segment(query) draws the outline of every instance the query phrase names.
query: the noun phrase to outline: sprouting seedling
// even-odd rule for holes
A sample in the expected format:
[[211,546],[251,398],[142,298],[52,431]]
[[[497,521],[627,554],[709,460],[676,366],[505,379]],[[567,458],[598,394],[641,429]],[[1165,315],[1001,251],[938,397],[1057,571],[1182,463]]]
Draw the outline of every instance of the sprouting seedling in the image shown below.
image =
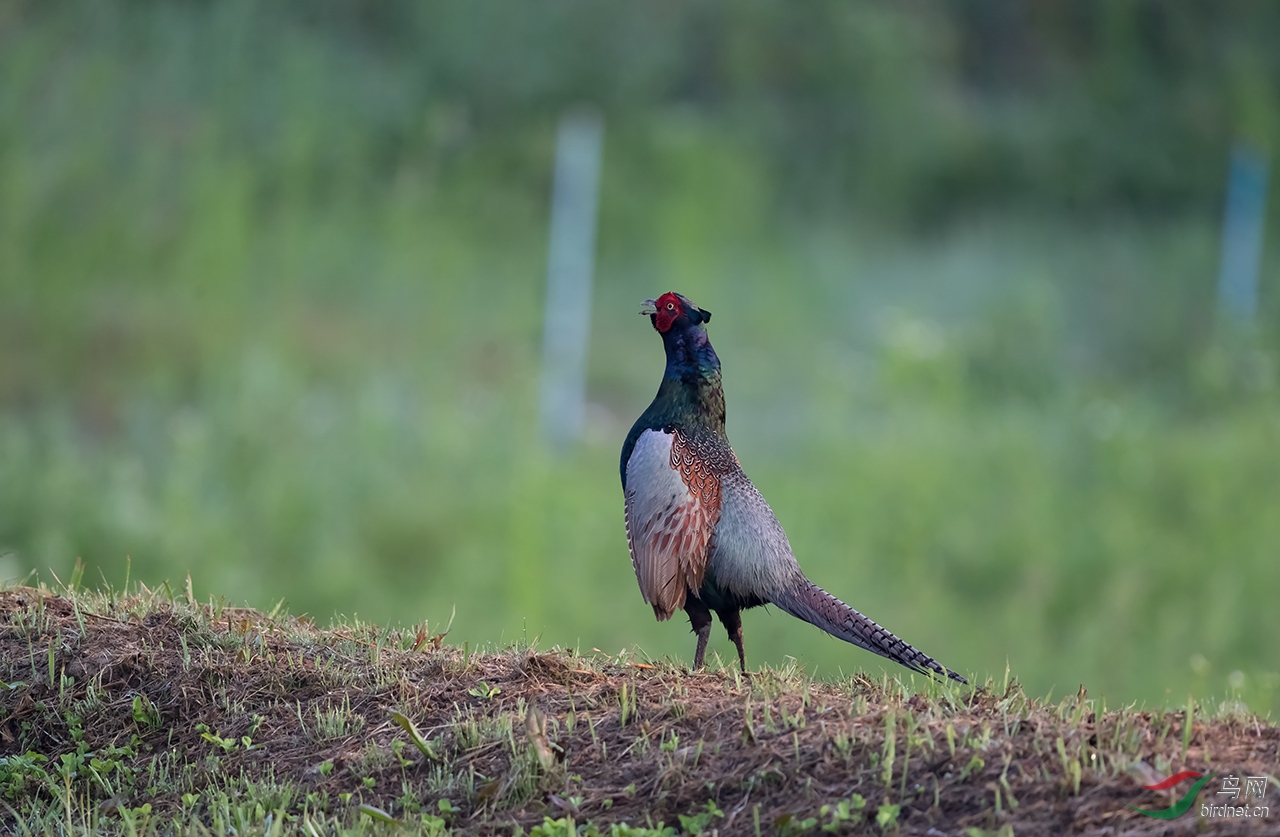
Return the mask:
[[895,715],[892,711],[885,715],[885,736],[881,760],[883,765],[881,778],[886,787],[891,787],[895,757],[896,740]]
[[429,759],[435,761],[441,760],[430,742],[423,737],[412,720],[398,711],[393,709],[388,711],[392,718],[409,736],[414,745]]
[[358,810],[363,814],[378,822],[395,825],[402,825],[402,820],[398,819],[382,809],[372,805],[363,803],[358,806]]
[[479,681],[478,685],[468,690],[470,695],[482,698],[488,700],[493,698],[503,691],[499,687],[488,684],[484,681]]
[[415,640],[413,651],[419,651],[428,646],[434,651],[440,651],[443,641],[450,632],[456,613],[456,605],[451,612],[451,615],[443,631],[429,637],[427,637],[428,632],[425,623]]
[[543,770],[549,770],[555,763],[557,758],[556,750],[564,751],[550,740],[547,733],[547,717],[537,706],[531,705],[527,711],[525,721],[526,733],[539,763]]
[[1187,752],[1191,742],[1193,731],[1193,724],[1195,709],[1195,705],[1193,696],[1189,694],[1184,720],[1182,734],[1181,763],[1185,764]]
[[159,710],[149,699],[145,694],[139,693],[134,696],[131,709],[134,722],[143,729],[152,730],[158,728],[162,721]]
[[620,716],[620,723],[623,727],[627,724],[629,719],[633,719],[638,709],[638,700],[634,688],[628,688],[628,684],[624,683],[620,687],[619,694]]

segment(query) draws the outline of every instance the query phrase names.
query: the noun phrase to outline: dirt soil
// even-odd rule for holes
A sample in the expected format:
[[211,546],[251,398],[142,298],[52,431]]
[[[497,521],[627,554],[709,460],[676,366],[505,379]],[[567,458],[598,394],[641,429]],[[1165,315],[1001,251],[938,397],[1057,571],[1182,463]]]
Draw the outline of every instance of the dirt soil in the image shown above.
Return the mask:
[[[1013,683],[974,688],[914,681],[914,691],[888,679],[812,683],[799,671],[690,672],[674,664],[528,648],[472,655],[422,626],[399,630],[356,624],[319,628],[307,620],[159,595],[63,594],[18,587],[0,593],[0,820],[7,825],[65,805],[57,784],[105,818],[148,802],[156,816],[204,818],[198,801],[230,788],[275,787],[289,817],[361,817],[361,802],[397,817],[441,816],[463,832],[508,834],[553,819],[681,827],[680,815],[709,814],[684,827],[729,834],[817,832],[823,824],[848,833],[881,833],[881,825],[905,835],[993,834],[1010,824],[1016,834],[1280,834],[1280,793],[1273,782],[1266,800],[1275,812],[1268,821],[1201,821],[1199,802],[1214,802],[1215,779],[1190,812],[1173,820],[1150,819],[1127,807],[1166,808],[1190,785],[1156,793],[1141,788],[1181,769],[1245,776],[1276,775],[1280,729],[1242,712],[1195,713],[1183,756],[1185,712],[1106,711],[1082,691],[1055,704],[1031,700]],[[106,778],[84,768],[70,778],[53,770],[69,755],[87,752],[119,762]],[[394,709],[416,724],[425,753],[390,713]],[[847,815],[822,807],[853,799]]]

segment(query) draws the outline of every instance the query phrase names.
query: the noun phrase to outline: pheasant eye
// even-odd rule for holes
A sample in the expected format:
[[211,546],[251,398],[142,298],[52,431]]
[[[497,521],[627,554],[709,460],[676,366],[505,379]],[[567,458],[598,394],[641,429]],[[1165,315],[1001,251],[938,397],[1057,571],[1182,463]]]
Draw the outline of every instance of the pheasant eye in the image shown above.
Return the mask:
[[666,306],[667,310],[673,310],[674,308],[674,303],[670,302],[668,302]]

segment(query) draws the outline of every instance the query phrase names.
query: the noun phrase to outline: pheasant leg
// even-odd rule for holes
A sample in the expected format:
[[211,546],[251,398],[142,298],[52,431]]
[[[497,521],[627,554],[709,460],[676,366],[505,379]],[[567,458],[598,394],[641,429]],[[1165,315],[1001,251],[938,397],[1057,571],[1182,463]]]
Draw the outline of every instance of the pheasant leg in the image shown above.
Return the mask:
[[740,613],[739,609],[723,609],[716,612],[737,650],[742,672],[746,674],[745,652],[743,640],[743,632]]
[[685,610],[690,620],[692,631],[697,635],[697,642],[694,663],[694,669],[702,669],[704,662],[705,650],[711,630],[712,618],[709,610],[702,601],[689,595],[686,601]]

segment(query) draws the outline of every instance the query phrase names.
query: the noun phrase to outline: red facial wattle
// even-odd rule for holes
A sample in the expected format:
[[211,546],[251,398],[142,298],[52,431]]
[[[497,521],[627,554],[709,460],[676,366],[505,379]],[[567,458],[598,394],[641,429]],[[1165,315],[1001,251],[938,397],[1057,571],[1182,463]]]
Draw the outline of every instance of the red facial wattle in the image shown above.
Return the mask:
[[656,311],[654,322],[655,328],[661,333],[666,333],[671,327],[673,323],[682,313],[683,307],[679,298],[674,292],[669,292],[659,297],[655,302]]

